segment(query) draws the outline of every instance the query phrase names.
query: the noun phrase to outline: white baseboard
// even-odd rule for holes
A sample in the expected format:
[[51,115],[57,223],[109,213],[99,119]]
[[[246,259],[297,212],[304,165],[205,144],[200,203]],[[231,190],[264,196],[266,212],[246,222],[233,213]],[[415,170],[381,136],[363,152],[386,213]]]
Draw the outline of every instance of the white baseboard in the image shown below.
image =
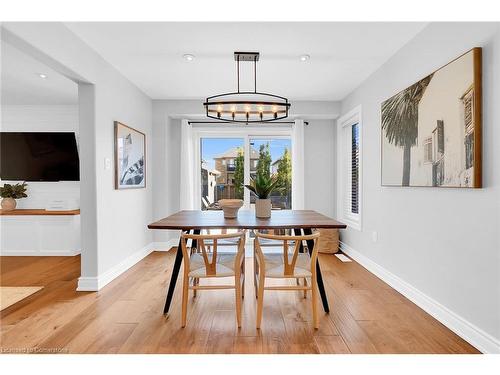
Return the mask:
[[154,242],[149,246],[152,246],[153,251],[167,251],[171,249],[173,247],[177,247],[178,245],[178,239],[171,239],[171,240],[164,242]]
[[340,249],[346,254],[365,268],[385,282],[447,327],[479,350],[484,353],[500,353],[500,341],[468,321],[403,280],[344,243],[340,240]]
[[98,277],[84,277],[81,276],[78,278],[78,282],[76,291],[98,291],[99,289],[98,284]]
[[119,276],[141,260],[148,255],[154,250],[153,249],[150,244],[136,252],[132,254],[121,262],[105,272],[101,275],[94,277],[79,277],[78,282],[77,291],[97,291],[101,289],[110,282]]
[[102,274],[96,277],[79,277],[78,282],[77,291],[97,291],[101,289],[106,285],[119,276],[154,251],[167,251],[174,246],[177,246],[178,241],[174,239],[164,242],[153,242],[131,255],[118,264]]

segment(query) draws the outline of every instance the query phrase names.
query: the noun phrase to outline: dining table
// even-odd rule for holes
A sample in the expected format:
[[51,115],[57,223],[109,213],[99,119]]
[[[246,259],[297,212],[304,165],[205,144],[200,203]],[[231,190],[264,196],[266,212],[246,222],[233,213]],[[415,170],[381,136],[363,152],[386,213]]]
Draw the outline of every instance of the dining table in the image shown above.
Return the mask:
[[[148,225],[148,229],[163,230],[179,230],[193,234],[199,234],[202,230],[211,229],[233,229],[266,230],[289,229],[296,235],[307,235],[312,233],[313,229],[345,229],[347,225],[313,210],[273,210],[270,218],[257,218],[253,210],[240,210],[235,218],[224,218],[223,211],[209,210],[182,210]],[[181,248],[181,241],[179,240],[165,303],[164,314],[168,317],[169,311],[183,259],[183,254]],[[317,270],[317,284],[325,313],[329,313],[329,306],[318,259],[316,266]],[[308,253],[313,252],[314,240],[306,241]],[[196,248],[196,241],[192,241],[191,247]],[[301,243],[299,251],[304,252],[304,247]]]

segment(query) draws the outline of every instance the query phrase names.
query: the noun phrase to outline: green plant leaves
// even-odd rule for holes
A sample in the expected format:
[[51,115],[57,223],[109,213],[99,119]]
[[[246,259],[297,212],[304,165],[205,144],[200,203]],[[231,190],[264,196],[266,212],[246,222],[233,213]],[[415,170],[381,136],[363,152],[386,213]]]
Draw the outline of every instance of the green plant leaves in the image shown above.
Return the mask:
[[268,177],[264,175],[258,175],[253,179],[251,179],[250,184],[244,186],[251,191],[260,199],[268,199],[269,195],[274,191],[278,189],[280,184],[280,181],[276,175],[272,175]]
[[0,196],[3,198],[12,198],[16,199],[25,198],[27,197],[26,191],[27,189],[27,185],[26,183],[18,184],[13,185],[5,183],[3,187],[0,187]]

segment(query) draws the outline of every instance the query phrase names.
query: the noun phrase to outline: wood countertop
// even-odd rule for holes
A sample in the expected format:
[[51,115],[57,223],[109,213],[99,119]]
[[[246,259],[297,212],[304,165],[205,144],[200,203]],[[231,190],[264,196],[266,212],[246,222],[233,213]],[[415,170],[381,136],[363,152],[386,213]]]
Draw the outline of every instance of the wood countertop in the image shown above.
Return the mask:
[[43,209],[16,209],[8,211],[3,211],[5,210],[0,209],[0,216],[61,216],[80,215],[80,209],[63,211],[50,211]]

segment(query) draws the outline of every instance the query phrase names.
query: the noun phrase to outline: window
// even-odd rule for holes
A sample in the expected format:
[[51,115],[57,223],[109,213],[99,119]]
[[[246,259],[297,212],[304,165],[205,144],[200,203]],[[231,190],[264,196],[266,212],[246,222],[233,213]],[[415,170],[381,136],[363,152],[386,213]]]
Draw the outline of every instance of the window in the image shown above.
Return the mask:
[[195,197],[195,201],[199,201],[201,210],[209,210],[218,209],[218,199],[244,199],[244,209],[254,209],[255,197],[249,190],[244,188],[243,184],[248,184],[251,178],[267,170],[269,174],[275,173],[282,180],[284,188],[273,192],[270,197],[274,209],[292,209],[292,190],[295,189],[292,183],[292,128],[271,129],[253,128],[228,130],[222,129],[213,130],[200,127],[194,131],[194,145],[198,144],[194,151],[195,160],[199,160],[194,184],[201,187],[196,189],[195,195],[200,191],[200,196]]
[[351,195],[351,213],[355,214],[359,214],[359,124],[357,123],[350,126],[351,130],[351,163],[350,167],[351,171],[351,187],[350,191]]
[[436,133],[437,131],[437,140],[436,145],[437,143],[438,158],[442,157],[444,153],[445,142],[444,137],[444,121],[442,120],[437,120]]
[[350,227],[361,230],[361,218],[362,167],[361,159],[362,151],[362,138],[361,109],[358,107],[339,119],[338,122],[338,140],[339,144],[338,151],[338,214]]
[[432,174],[432,182],[433,186],[441,186],[444,182],[444,153],[445,149],[444,128],[444,120],[437,120],[437,124],[435,128],[432,133]]
[[433,159],[433,158],[432,137],[426,137],[428,138],[424,139],[424,163],[432,163]]
[[[275,138],[273,137],[269,138],[250,138],[250,142],[252,163],[256,167],[251,169],[250,177],[253,178],[264,169],[268,173],[276,175],[280,182],[282,188],[271,193],[270,197],[273,209],[291,209],[292,195],[292,180],[291,139],[288,137]],[[255,195],[251,194],[250,200],[251,205],[255,204]]]
[[474,92],[472,87],[463,95],[462,99],[463,111],[465,129],[465,137],[464,141],[465,147],[465,169],[473,168],[474,146],[474,128],[473,115],[474,105],[473,101],[474,97]]
[[243,199],[243,194],[244,146],[245,142],[243,138],[200,138],[200,155],[201,159],[200,172],[201,196],[201,210],[219,209],[217,203],[220,199]]
[[465,163],[465,168],[468,169],[473,167],[474,147],[474,136],[473,132],[471,133],[466,134],[465,139],[465,158],[466,156]]

